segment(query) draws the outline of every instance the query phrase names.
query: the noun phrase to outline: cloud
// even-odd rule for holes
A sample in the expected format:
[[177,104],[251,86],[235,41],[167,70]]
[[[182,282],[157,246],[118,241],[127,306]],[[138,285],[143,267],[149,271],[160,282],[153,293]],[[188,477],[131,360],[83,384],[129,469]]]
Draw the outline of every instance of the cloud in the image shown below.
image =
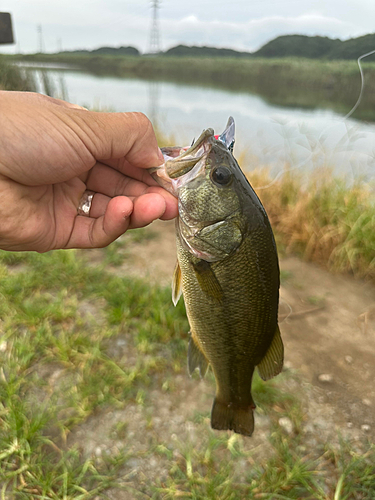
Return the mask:
[[[373,17],[370,12],[375,13],[375,0],[356,0],[356,10],[345,1],[338,4],[337,0],[309,0],[308,5],[304,2],[271,0],[237,0],[231,7],[226,0],[214,0],[207,2],[196,0],[180,3],[169,0],[162,0],[159,12],[161,31],[162,48],[166,49],[178,44],[205,45],[233,48],[239,50],[253,51],[275,37],[285,34],[303,34],[347,38],[367,33],[373,29]],[[62,39],[63,47],[67,49],[84,48],[94,48],[105,45],[133,45],[142,50],[147,50],[150,33],[151,17],[151,2],[147,0],[78,0],[50,1],[52,0],[3,0],[1,9],[12,11],[16,35],[23,51],[29,52],[37,49],[36,24],[42,24],[46,49],[52,51],[58,47],[57,40]],[[14,51],[14,47],[5,46],[5,51]]]
[[180,43],[192,43],[200,45],[213,45],[223,47],[240,48],[251,51],[255,50],[268,41],[280,35],[287,34],[300,34],[330,36],[344,38],[366,33],[354,24],[332,17],[324,16],[318,13],[310,13],[292,17],[274,15],[237,23],[217,20],[201,20],[192,14],[179,20],[164,22],[162,24],[165,44],[169,46]]

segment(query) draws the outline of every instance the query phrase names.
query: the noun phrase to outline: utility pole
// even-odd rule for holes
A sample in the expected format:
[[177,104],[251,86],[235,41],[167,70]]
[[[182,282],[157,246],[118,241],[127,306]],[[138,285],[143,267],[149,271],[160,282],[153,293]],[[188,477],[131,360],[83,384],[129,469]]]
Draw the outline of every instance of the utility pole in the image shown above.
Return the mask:
[[40,24],[38,25],[37,26],[38,44],[38,53],[43,53],[44,51],[44,45],[42,29],[42,25]]
[[160,33],[159,29],[158,10],[160,6],[161,0],[152,0],[152,7],[153,11],[152,16],[152,21],[150,35],[150,39],[149,54],[158,54],[160,51]]
[[60,37],[61,38],[57,38],[57,52],[62,52],[63,50],[62,42],[62,38]]

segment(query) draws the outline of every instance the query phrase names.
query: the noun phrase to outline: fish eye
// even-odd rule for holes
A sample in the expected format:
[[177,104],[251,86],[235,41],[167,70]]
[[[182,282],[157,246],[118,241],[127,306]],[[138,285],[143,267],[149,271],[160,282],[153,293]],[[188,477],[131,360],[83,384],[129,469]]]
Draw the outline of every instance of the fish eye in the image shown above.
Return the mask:
[[228,167],[223,166],[219,166],[213,170],[211,174],[211,177],[214,183],[217,184],[221,185],[225,185],[229,184],[232,178],[232,174]]

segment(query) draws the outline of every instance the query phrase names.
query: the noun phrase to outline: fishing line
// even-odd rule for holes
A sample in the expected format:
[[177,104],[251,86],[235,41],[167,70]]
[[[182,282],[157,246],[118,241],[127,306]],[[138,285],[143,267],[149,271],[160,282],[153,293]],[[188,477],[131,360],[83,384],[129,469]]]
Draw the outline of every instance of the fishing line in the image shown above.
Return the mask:
[[[254,190],[260,190],[265,189],[271,187],[284,173],[285,175],[285,170],[281,170],[275,177],[271,182],[264,186],[256,187],[255,186]],[[304,160],[294,167],[288,169],[287,171],[288,173],[294,170],[298,169],[302,167],[312,158],[313,154],[312,151],[309,156]]]
[[279,302],[280,304],[283,303],[287,305],[289,309],[289,311],[281,321],[279,321],[279,324],[281,324],[288,319],[293,312],[293,308],[292,307],[286,300],[281,297],[280,296]]
[[375,50],[373,50],[361,56],[357,59],[357,63],[359,68],[361,79],[361,85],[360,94],[356,103],[346,116],[344,116],[343,121],[344,121],[352,115],[359,105],[361,101],[363,92],[364,90],[364,77],[363,70],[361,64],[361,60],[371,55],[375,54]]
[[[352,108],[342,119],[344,123],[355,111],[358,107],[362,99],[364,88],[365,80],[363,70],[361,63],[362,59],[375,54],[375,49],[369,52],[362,55],[357,59],[357,63],[359,68],[361,80],[361,84],[360,93],[358,98],[355,104]],[[266,189],[272,186],[285,172],[285,170],[281,170],[275,177],[271,182],[266,185],[253,188],[256,190]],[[304,160],[297,165],[287,170],[288,173],[295,170],[299,169],[305,165],[313,156],[313,152],[311,152],[309,156]],[[327,126],[322,132],[322,134],[327,130]]]

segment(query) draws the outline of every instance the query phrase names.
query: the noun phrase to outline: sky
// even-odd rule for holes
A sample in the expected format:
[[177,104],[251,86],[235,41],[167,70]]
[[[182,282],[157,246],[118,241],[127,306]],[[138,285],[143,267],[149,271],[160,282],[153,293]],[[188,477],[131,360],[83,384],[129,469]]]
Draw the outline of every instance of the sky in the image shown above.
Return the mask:
[[[159,0],[160,6],[158,10],[161,48],[165,50],[179,44],[224,47],[253,52],[270,40],[280,35],[293,34],[318,35],[346,39],[374,32],[375,0],[241,0],[237,1],[223,0]],[[152,1],[146,0],[0,0],[0,11],[11,12],[17,45],[0,46],[0,52],[36,52],[38,48],[37,26],[42,25],[44,52],[54,52],[61,49],[67,50],[83,48],[92,49],[102,46],[134,46],[143,53],[150,49],[150,37]]]

